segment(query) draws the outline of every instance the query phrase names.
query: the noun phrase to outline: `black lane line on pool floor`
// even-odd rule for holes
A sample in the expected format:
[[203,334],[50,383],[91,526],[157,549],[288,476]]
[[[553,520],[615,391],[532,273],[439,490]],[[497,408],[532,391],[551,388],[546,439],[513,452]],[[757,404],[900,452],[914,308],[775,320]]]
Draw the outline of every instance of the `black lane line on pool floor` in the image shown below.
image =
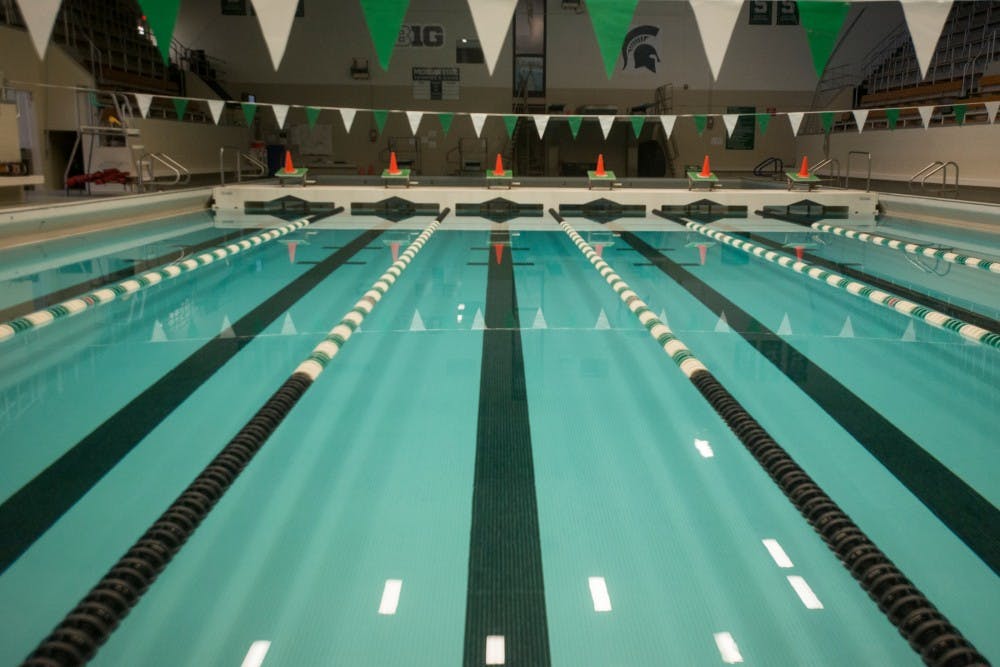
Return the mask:
[[293,305],[365,246],[382,234],[382,230],[369,230],[356,237],[352,242],[300,276],[231,325],[235,336],[213,338],[110,417],[0,505],[0,575],[129,452],[218,370]]
[[659,269],[718,316],[725,312],[729,326],[795,384],[863,446],[996,573],[1000,575],[1000,512],[987,500],[866,402],[783,339],[734,303],[631,232],[622,232],[621,238],[634,247]]
[[[504,635],[506,664],[548,667],[550,659],[536,494],[523,357],[511,249],[505,244],[499,264],[491,257],[488,270],[475,463],[463,665],[477,667],[484,665],[486,638],[490,635]],[[508,244],[511,235],[505,232],[491,232],[491,243]]]
[[[153,268],[177,261],[208,248],[213,248],[226,242],[246,235],[246,230],[236,230],[191,246],[178,246],[179,249],[152,259],[135,262],[126,267],[100,276],[96,276],[71,286],[0,309],[0,322],[6,322],[81,295],[110,283],[123,280]],[[179,250],[183,254],[181,258],[176,257]]]

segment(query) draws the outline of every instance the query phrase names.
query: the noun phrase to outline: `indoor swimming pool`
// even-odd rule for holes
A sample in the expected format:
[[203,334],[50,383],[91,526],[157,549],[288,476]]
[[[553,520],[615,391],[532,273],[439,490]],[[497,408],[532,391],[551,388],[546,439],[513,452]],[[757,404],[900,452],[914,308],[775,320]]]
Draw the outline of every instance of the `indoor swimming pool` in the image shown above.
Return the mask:
[[[855,579],[552,215],[500,224],[447,214],[363,322],[91,662],[95,665],[621,665],[919,665],[922,661]],[[393,222],[343,213],[260,239],[282,221],[218,227],[209,212],[49,244],[0,250],[0,323],[172,263],[257,235],[259,242],[77,314],[25,327],[0,342],[0,665],[20,664],[129,549],[435,219],[424,216]],[[1000,350],[754,256],[675,221],[652,216],[599,222],[567,216],[566,221],[779,444],[985,657],[1000,660],[1000,502],[998,440]],[[1000,275],[773,220],[755,225],[730,219],[700,222],[733,238],[786,253],[989,331],[1000,332]],[[1000,245],[963,232],[891,219],[875,232],[1000,259]]]

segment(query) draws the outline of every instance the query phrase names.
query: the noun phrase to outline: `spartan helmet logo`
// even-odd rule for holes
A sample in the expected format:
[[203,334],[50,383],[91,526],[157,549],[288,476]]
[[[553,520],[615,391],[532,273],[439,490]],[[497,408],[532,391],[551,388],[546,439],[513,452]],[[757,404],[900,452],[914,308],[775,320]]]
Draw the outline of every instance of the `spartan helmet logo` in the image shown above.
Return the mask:
[[658,26],[642,25],[634,28],[626,35],[622,50],[623,70],[628,69],[631,61],[632,69],[637,71],[641,68],[645,68],[652,72],[656,73],[656,64],[661,61],[653,40],[659,33]]

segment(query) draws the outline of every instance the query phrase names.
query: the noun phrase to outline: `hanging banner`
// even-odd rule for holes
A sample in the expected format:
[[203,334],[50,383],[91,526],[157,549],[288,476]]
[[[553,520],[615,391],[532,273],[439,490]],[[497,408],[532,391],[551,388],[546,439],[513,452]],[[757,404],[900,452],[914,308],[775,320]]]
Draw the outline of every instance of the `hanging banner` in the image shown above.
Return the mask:
[[349,108],[341,108],[340,112],[345,129],[349,133],[350,133],[357,110]]
[[824,133],[829,134],[832,130],[834,119],[834,112],[822,112],[821,115],[821,120]]
[[377,129],[378,134],[381,135],[387,120],[388,114],[388,110],[372,110]]
[[363,13],[381,68],[387,71],[392,56],[393,48],[397,39],[408,8],[409,0],[360,0]]
[[699,114],[695,114],[693,118],[698,135],[701,136],[706,128],[707,126],[707,115]]
[[62,0],[18,0],[18,5],[33,44],[40,59],[44,59],[47,48],[60,6]]
[[271,104],[276,119],[278,128],[283,130],[285,123],[289,109],[289,105]]
[[633,17],[638,0],[587,0],[586,5],[605,66],[607,78],[611,78],[619,57],[619,53]]
[[[747,106],[729,106],[727,110],[727,114],[723,116],[727,131],[726,150],[753,150],[755,142],[755,128],[756,108]],[[727,118],[736,118],[732,128]]]
[[481,137],[482,130],[488,114],[482,113],[470,113],[470,118],[472,122],[477,137]]
[[513,134],[516,127],[518,117],[514,115],[504,115],[503,119],[507,132],[509,139],[513,137]]
[[949,0],[931,0],[915,1],[901,2],[901,4],[916,54],[921,73],[921,78],[926,77],[935,50],[953,3]]
[[306,107],[305,110],[308,126],[310,130],[313,130],[315,127],[321,112],[320,108],[310,107]]
[[136,93],[134,95],[142,117],[145,118],[148,116],[148,112],[151,105],[153,95]]
[[889,129],[893,130],[896,128],[900,114],[900,109],[898,108],[885,109]]
[[269,52],[274,70],[278,70],[284,55],[298,4],[298,0],[251,0],[253,8],[256,13],[259,25]]
[[766,132],[771,118],[771,113],[764,113],[762,114],[756,114],[757,125],[761,135],[763,136]]
[[984,105],[987,113],[988,119],[990,124],[994,124],[995,118],[1000,107],[1000,101],[993,101],[989,102],[985,102]]
[[607,139],[609,133],[615,121],[615,116],[605,116],[601,115],[603,116],[598,116],[598,120],[603,133],[604,139]]
[[723,120],[726,130],[728,140],[734,130],[739,119],[739,114],[729,113],[722,116]]
[[181,0],[139,0],[139,4],[148,24],[156,39],[158,48],[164,63],[168,63],[171,43]]
[[178,121],[183,121],[189,101],[188,99],[182,98],[173,98],[173,103],[177,117]]
[[492,76],[501,51],[507,37],[518,0],[467,0],[489,75]]
[[928,129],[934,110],[934,106],[922,106],[917,108],[920,115],[924,129]]
[[571,133],[574,140],[576,139],[578,133],[582,123],[582,116],[568,116],[567,121],[571,130]]
[[805,28],[815,70],[818,78],[822,77],[823,72],[835,46],[850,7],[848,2],[813,0],[801,0],[797,4],[801,25]]
[[424,112],[418,111],[407,111],[406,114],[411,130],[411,132],[415,137],[418,133],[418,129]]
[[717,80],[738,17],[742,9],[743,0],[689,0],[691,8],[694,12],[705,52],[713,76],[713,80]]
[[413,86],[413,98],[421,100],[458,100],[460,96],[460,69],[456,67],[413,67],[411,71]]
[[857,109],[852,112],[856,123],[858,132],[860,133],[862,132],[868,117],[869,111],[868,109]]
[[672,134],[676,119],[676,116],[672,115],[662,115],[659,117],[662,125],[667,138],[669,139]]
[[957,104],[953,106],[953,113],[956,121],[959,126],[964,125],[965,118],[967,111],[967,105],[963,104]]
[[661,60],[660,55],[661,45],[659,36],[660,27],[652,25],[640,25],[629,30],[624,39],[621,52],[622,72],[627,73],[656,73],[658,64]]
[[453,113],[439,113],[438,116],[439,121],[445,136],[447,136],[450,130],[453,121],[454,115]]
[[630,120],[633,130],[634,136],[637,140],[640,136],[645,122],[645,116],[631,116]]
[[251,127],[253,123],[257,109],[257,105],[253,103],[247,103],[243,102],[245,103],[241,103],[242,110],[246,121],[247,127]]
[[548,115],[532,115],[538,134],[540,140],[544,139],[544,135],[549,119]]
[[793,136],[797,136],[804,114],[803,112],[788,112],[787,115],[793,134]]
[[218,125],[220,121],[222,112],[225,106],[225,101],[221,100],[206,100],[206,101],[215,124]]

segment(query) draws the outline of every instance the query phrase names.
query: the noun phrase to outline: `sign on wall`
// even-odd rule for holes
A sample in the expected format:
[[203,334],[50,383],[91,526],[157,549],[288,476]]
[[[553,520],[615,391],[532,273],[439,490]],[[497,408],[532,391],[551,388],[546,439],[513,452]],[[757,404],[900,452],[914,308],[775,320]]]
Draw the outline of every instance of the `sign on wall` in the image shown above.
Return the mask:
[[460,100],[460,70],[456,67],[412,67],[413,97],[418,100]]
[[755,0],[750,3],[749,20],[749,25],[771,25],[773,21],[773,2],[770,0]]
[[221,11],[222,15],[238,15],[242,16],[246,15],[246,8],[247,0],[221,0]]
[[659,27],[651,25],[641,25],[633,28],[626,35],[623,43],[621,56],[622,60],[622,72],[649,72],[656,73],[657,65],[660,61],[660,50]]
[[727,114],[740,114],[735,127],[726,140],[726,150],[753,150],[755,139],[755,107],[735,106],[731,106],[727,108]]
[[777,6],[778,10],[777,15],[777,25],[799,25],[799,14],[796,2],[789,0],[777,0]]
[[441,47],[444,45],[445,35],[444,27],[438,24],[424,25],[411,24],[407,25],[405,24],[401,26],[396,43],[396,47]]

